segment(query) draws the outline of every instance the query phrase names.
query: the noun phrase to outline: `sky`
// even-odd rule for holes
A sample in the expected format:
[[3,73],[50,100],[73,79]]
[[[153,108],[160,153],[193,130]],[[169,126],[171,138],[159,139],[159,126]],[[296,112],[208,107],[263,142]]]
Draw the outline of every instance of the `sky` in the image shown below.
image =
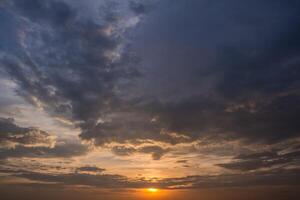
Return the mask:
[[89,200],[104,199],[111,200],[162,199],[187,200],[266,199],[299,199],[300,191],[300,2],[296,0],[228,0],[224,1],[208,0],[0,0],[0,198],[5,200],[16,199],[82,199]]

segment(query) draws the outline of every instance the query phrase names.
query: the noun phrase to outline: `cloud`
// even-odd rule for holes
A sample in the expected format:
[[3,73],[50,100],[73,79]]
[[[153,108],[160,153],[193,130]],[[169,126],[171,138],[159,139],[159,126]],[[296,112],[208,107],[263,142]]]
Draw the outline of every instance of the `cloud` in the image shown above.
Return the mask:
[[262,185],[266,186],[277,185],[299,185],[299,169],[283,170],[285,169],[279,169],[267,172],[260,172],[241,174],[213,175],[215,176],[190,176],[178,178],[171,178],[162,180],[160,184],[162,187],[182,189],[185,188],[208,188],[225,187],[248,186],[257,186]]
[[158,110],[156,114],[163,124],[168,124],[164,128],[170,132],[180,133],[188,138],[197,139],[197,137],[221,134],[225,135],[227,134],[229,139],[234,138],[241,138],[250,141],[259,141],[269,143],[274,143],[284,139],[295,137],[299,135],[300,128],[296,122],[299,117],[298,114],[298,107],[296,102],[299,101],[299,95],[291,95],[287,96],[279,97],[271,101],[260,106],[255,113],[244,110],[238,110],[234,112],[230,112],[226,111],[226,102],[219,100],[213,100],[209,98],[200,96],[187,99],[177,103],[171,103],[159,105],[156,107],[152,107],[153,110]]
[[120,146],[113,146],[115,147],[111,147],[113,148],[111,149],[114,154],[120,156],[128,156],[134,153],[135,151],[136,153],[136,149],[132,147]]
[[8,118],[10,119],[0,118],[0,143],[2,147],[5,147],[12,148],[18,145],[18,146],[29,147],[43,147],[50,148],[54,146],[56,141],[55,136],[51,135],[48,133],[44,131],[40,130],[36,128],[28,128],[20,127],[15,124],[14,123],[14,119]]
[[183,163],[184,164],[188,163],[188,160],[178,160],[175,162],[179,163]]
[[200,137],[216,134],[229,138],[236,137],[253,142],[275,143],[282,140],[299,136],[299,106],[295,103],[299,101],[299,91],[298,70],[300,51],[298,41],[299,34],[297,12],[299,12],[299,2],[288,2],[280,7],[278,1],[273,2],[261,1],[242,3],[233,0],[226,3],[201,1],[178,2],[168,1],[163,2],[156,10],[149,14],[148,21],[142,24],[136,35],[136,39],[133,44],[141,58],[143,65],[142,71],[148,72],[146,76],[138,80],[138,86],[131,92],[147,97],[144,101],[146,108],[141,109],[142,114],[147,108],[152,115],[156,117],[160,128],[172,133],[179,133],[194,140]]
[[[106,35],[105,31],[110,25],[114,26],[115,20],[111,19],[100,24],[96,24],[92,19],[89,20],[77,19],[77,13],[66,3],[59,1],[51,1],[43,2],[32,0],[28,2],[18,1],[10,7],[16,19],[15,31],[21,33],[10,39],[13,41],[19,41],[19,45],[22,51],[14,57],[8,54],[5,59],[2,59],[2,63],[12,78],[18,82],[20,87],[19,93],[30,100],[35,99],[40,102],[42,106],[57,114],[66,113],[72,115],[73,120],[83,120],[87,121],[95,117],[99,117],[97,113],[105,104],[114,99],[113,91],[116,83],[119,79],[134,76],[129,69],[121,68],[116,64],[111,64],[118,54],[119,37],[116,35],[110,36]],[[26,26],[22,26],[18,22],[23,20]],[[10,53],[5,51],[6,54]]]
[[[263,1],[254,1],[243,3],[232,0],[226,3],[201,1],[178,2],[168,1],[159,4],[149,13],[149,5],[142,2],[123,1],[110,4],[106,1],[96,9],[91,7],[90,2],[85,6],[90,12],[85,18],[78,10],[81,4],[68,1],[43,1],[31,0],[27,2],[19,1],[6,4],[1,10],[0,19],[9,33],[1,33],[6,42],[2,49],[1,63],[8,74],[19,86],[18,93],[33,104],[48,112],[52,116],[67,119],[81,129],[80,139],[92,141],[97,145],[103,146],[108,143],[131,143],[157,141],[175,145],[181,143],[189,143],[206,137],[213,136],[230,139],[242,139],[248,142],[274,143],[299,136],[299,80],[299,34],[298,17],[299,5],[296,1],[282,3]],[[161,149],[146,148],[137,151],[151,153],[156,160],[164,154]],[[112,149],[117,154],[129,154],[135,150],[125,149]],[[145,15],[145,19],[133,33],[129,33],[130,28],[136,27]]]
[[79,185],[92,186],[102,188],[140,188],[145,186],[143,182],[136,180],[130,181],[127,177],[119,175],[109,174],[94,174],[80,173],[58,174],[50,174],[26,171],[18,170],[3,169],[2,172],[7,173],[15,173],[16,176],[29,179],[29,180],[40,181],[46,183],[69,185]]
[[68,141],[57,140],[56,136],[50,134],[46,132],[36,128],[27,128],[21,127],[15,124],[14,119],[8,118],[0,118],[0,159],[12,158],[29,157],[43,157],[47,158],[52,157],[69,157],[83,155],[88,152],[88,146],[79,143]]
[[75,168],[77,169],[75,171],[78,173],[83,173],[81,172],[86,173],[91,173],[89,172],[96,173],[103,173],[101,172],[105,171],[105,169],[96,167],[97,166],[84,166],[82,167]]
[[8,148],[2,149],[0,149],[0,159],[15,158],[20,158],[24,157],[33,158],[68,158],[77,156],[81,156],[86,154],[90,151],[89,150],[88,146],[79,143],[65,142],[61,142],[50,148],[48,147],[31,147],[21,146],[19,145],[14,148],[6,149]]
[[243,154],[236,156],[232,162],[222,164],[218,164],[218,166],[228,169],[235,170],[247,171],[251,170],[255,170],[263,168],[270,168],[278,166],[282,166],[286,165],[293,166],[299,166],[299,161],[300,151],[296,150],[288,153],[280,153],[277,151],[273,151],[248,154]]
[[154,146],[154,145],[152,146],[146,146],[139,148],[139,150],[138,151],[142,153],[150,153],[152,156],[153,160],[160,160],[163,155],[168,152],[168,149],[163,149],[163,148],[159,146]]
[[[18,85],[18,94],[34,105],[44,110],[54,117],[59,118],[64,118],[72,122],[82,129],[82,138],[92,139],[93,134],[101,135],[98,122],[101,118],[126,106],[117,95],[121,87],[125,87],[134,79],[139,76],[138,70],[130,65],[134,62],[129,53],[123,53],[126,45],[123,41],[123,32],[138,23],[140,14],[137,17],[129,7],[129,1],[125,3],[125,11],[119,12],[123,5],[105,3],[99,9],[96,14],[84,19],[80,14],[75,3],[51,0],[42,2],[35,0],[31,0],[27,2],[17,1],[5,4],[2,10],[3,16],[1,20],[6,21],[4,29],[8,28],[13,33],[5,35],[5,40],[11,42],[14,48],[10,51],[5,48],[1,48],[2,52],[1,63],[6,72]],[[103,137],[105,142],[111,141],[111,139]],[[13,22],[7,22],[9,18]]]
[[143,14],[147,13],[151,10],[152,10],[153,5],[150,4],[149,6],[149,3],[141,1],[130,1],[129,4],[129,8],[135,12],[137,14]]
[[[103,123],[94,124],[81,133],[81,138],[90,140],[94,139],[98,145],[114,141],[121,142],[143,140],[149,140],[160,141],[172,144],[185,143],[212,136],[230,139],[240,139],[247,142],[258,143],[262,142],[267,144],[274,143],[299,136],[300,128],[297,122],[300,118],[299,113],[299,91],[298,70],[300,51],[297,43],[299,32],[296,17],[299,7],[297,2],[288,2],[282,7],[275,2],[270,5],[264,1],[246,2],[247,6],[233,0],[228,3],[198,1],[180,2],[165,1],[150,13],[134,35],[133,48],[140,57],[142,65],[139,69],[143,76],[137,78],[133,87],[120,92],[131,101],[121,101],[118,105],[124,106],[117,112],[111,110],[109,115],[103,116]],[[222,11],[220,15],[215,15],[217,11]],[[130,100],[128,96],[133,96]]]
[[160,147],[161,146],[155,145],[148,145],[140,147],[133,147],[121,145],[116,146],[112,147],[112,151],[115,155],[122,156],[129,156],[135,153],[138,153],[151,154],[153,160],[160,160],[164,154],[165,155],[168,151],[169,153],[169,149]]

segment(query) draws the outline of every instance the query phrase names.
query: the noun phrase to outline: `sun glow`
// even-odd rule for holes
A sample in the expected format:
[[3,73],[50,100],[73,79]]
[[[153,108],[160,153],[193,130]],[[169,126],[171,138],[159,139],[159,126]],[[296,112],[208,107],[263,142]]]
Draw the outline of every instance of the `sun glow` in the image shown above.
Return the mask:
[[158,191],[158,189],[156,188],[148,188],[147,191],[153,193],[159,192]]

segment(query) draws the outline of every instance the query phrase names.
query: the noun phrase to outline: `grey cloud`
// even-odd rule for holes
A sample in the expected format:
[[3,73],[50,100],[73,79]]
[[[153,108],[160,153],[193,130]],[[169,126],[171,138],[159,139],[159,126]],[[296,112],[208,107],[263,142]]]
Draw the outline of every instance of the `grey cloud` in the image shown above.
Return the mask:
[[151,154],[153,160],[160,160],[164,154],[165,155],[169,150],[170,149],[163,148],[157,145],[150,145],[136,148],[134,147],[124,146],[120,145],[122,146],[116,146],[112,147],[112,152],[117,155],[120,156],[129,156],[135,153],[138,153]]
[[83,155],[88,152],[88,146],[79,143],[69,142],[57,140],[55,136],[36,128],[28,128],[20,127],[15,124],[13,119],[9,118],[8,119],[0,118],[0,159],[12,158],[25,157],[42,157],[46,158],[53,157],[69,157]]
[[104,170],[105,172],[105,169],[94,166],[82,166],[84,167],[80,167],[76,168],[76,171],[77,173],[80,172],[78,173],[83,172],[87,172],[102,173]]
[[0,159],[15,158],[27,157],[31,158],[29,157],[35,158],[33,157],[42,158],[66,158],[85,155],[85,154],[89,152],[89,147],[81,144],[71,143],[64,143],[62,144],[57,144],[53,147],[52,148],[46,147],[34,147],[16,146],[15,148],[7,149],[0,149]]
[[[97,24],[90,20],[82,21],[76,18],[76,13],[66,3],[55,1],[39,1],[33,0],[29,2],[21,1],[16,3],[11,9],[16,10],[16,14],[28,18],[27,27],[17,27],[24,33],[25,37],[24,41],[26,48],[22,48],[26,55],[20,55],[19,57],[25,66],[21,67],[15,60],[4,60],[7,70],[14,79],[19,82],[21,88],[19,92],[30,97],[33,96],[51,108],[58,113],[72,110],[72,118],[80,120],[85,120],[94,119],[105,102],[109,102],[114,98],[113,91],[114,83],[119,79],[130,75],[130,71],[123,70],[115,65],[111,64],[110,53],[115,50],[118,44],[118,38],[107,36],[103,32],[107,25],[110,25],[110,21],[105,22],[108,24]],[[64,22],[61,15],[67,18],[68,23],[58,24]],[[18,37],[13,39],[18,42]],[[55,20],[58,16],[60,20]],[[66,13],[75,13],[73,14],[64,14]],[[31,31],[28,27],[32,27]],[[32,37],[36,37],[34,41]]]
[[0,144],[3,146],[10,145],[14,146],[18,145],[25,146],[41,146],[50,147],[54,145],[56,141],[55,140],[54,136],[53,136],[46,132],[38,129],[36,128],[28,128],[20,127],[15,124],[13,119],[7,118],[9,119],[0,118]]
[[136,149],[132,147],[120,146],[115,146],[111,149],[114,154],[120,156],[128,156],[134,153],[135,151],[136,153]]
[[[107,29],[113,28],[117,29],[119,25],[116,18],[105,18],[100,21],[94,20],[105,12],[116,14],[113,10],[100,10],[97,16],[93,16],[95,19],[78,17],[78,11],[65,2],[52,0],[45,1],[32,0],[28,1],[16,1],[6,5],[1,11],[5,13],[9,11],[14,23],[8,22],[6,26],[13,26],[12,30],[13,34],[7,34],[5,40],[18,43],[13,45],[21,50],[13,52],[3,50],[5,55],[1,60],[2,66],[19,86],[17,93],[35,105],[41,106],[52,115],[64,117],[76,122],[83,132],[92,132],[92,127],[97,126],[97,121],[103,116],[115,109],[118,110],[121,105],[116,94],[123,82],[129,82],[140,74],[130,66],[131,59],[129,53],[122,55],[124,61],[118,59],[122,38],[118,33],[108,33]],[[94,134],[101,135],[100,131]]]
[[285,139],[298,136],[300,131],[297,121],[300,117],[298,111],[299,107],[297,103],[299,100],[299,95],[292,95],[288,96],[278,97],[276,99],[264,104],[260,106],[256,112],[249,112],[244,110],[240,110],[233,112],[226,112],[226,103],[219,100],[215,100],[205,97],[193,97],[179,103],[162,104],[161,108],[157,108],[158,112],[157,114],[162,121],[167,124],[166,129],[170,131],[181,133],[195,139],[200,136],[222,134],[227,134],[229,139],[235,137],[247,139],[250,141],[261,141],[269,143],[273,143]]
[[151,153],[153,160],[160,160],[163,155],[168,152],[168,149],[163,149],[162,147],[158,146],[144,146],[146,147],[142,147],[137,151],[144,153]]
[[197,1],[180,2],[168,1],[163,2],[152,12],[147,16],[147,20],[139,27],[133,43],[133,48],[141,58],[142,64],[140,70],[144,75],[136,80],[136,84],[127,91],[123,91],[125,95],[132,95],[134,100],[120,103],[127,106],[123,112],[111,112],[116,115],[105,123],[96,125],[81,135],[85,139],[95,139],[100,144],[115,141],[122,142],[139,140],[155,140],[174,144],[193,141],[203,137],[218,136],[222,138],[233,139],[239,138],[249,142],[277,143],[282,140],[298,137],[300,132],[299,122],[299,72],[298,68],[300,52],[298,41],[298,20],[299,3],[295,1],[289,2],[276,1],[271,3],[266,1],[259,1],[243,3],[233,0],[226,3],[219,2]]
[[173,188],[198,188],[225,187],[248,186],[256,186],[287,185],[299,185],[299,169],[293,169],[289,170],[281,169],[277,169],[272,171],[266,172],[260,172],[241,174],[234,174],[206,176],[190,176],[178,178],[173,178],[165,179],[160,183],[162,187]]
[[130,101],[128,102],[122,102],[121,105],[122,112],[115,112],[111,109],[111,113],[107,114],[107,119],[102,123],[87,123],[82,126],[83,130],[81,134],[81,138],[86,140],[95,139],[95,144],[101,145],[115,141],[122,143],[130,142],[133,143],[138,143],[142,141],[153,140],[157,141],[161,141],[173,144],[189,141],[189,139],[179,134],[171,134],[167,131],[163,131],[167,126],[164,121],[156,120],[155,117],[155,112],[153,111],[148,112],[152,107],[148,105],[138,105],[140,101],[131,103]]
[[1,28],[0,31],[0,50],[4,50],[9,52],[16,51],[17,48],[19,47],[18,42],[16,39],[17,37],[16,23],[15,18],[12,14],[11,12],[7,11],[0,5],[0,22],[4,28]]
[[[185,2],[165,1],[148,13],[145,21],[137,30],[136,34],[110,34],[109,28],[116,25],[117,19],[113,6],[108,6],[107,13],[98,16],[93,19],[82,18],[75,8],[61,1],[17,1],[1,9],[1,19],[11,34],[3,34],[10,43],[3,46],[22,47],[12,56],[11,51],[18,48],[2,49],[7,55],[1,61],[7,72],[19,85],[18,93],[37,105],[41,105],[52,115],[60,115],[75,122],[82,130],[80,137],[85,140],[93,140],[97,146],[113,142],[125,143],[152,140],[174,144],[190,142],[209,135],[231,138],[240,138],[253,142],[275,143],[279,141],[299,136],[299,78],[299,26],[298,13],[300,9],[298,1],[249,1],[245,3],[234,0],[227,2],[195,1],[191,0]],[[148,11],[141,3],[126,3],[132,15],[137,16]],[[119,52],[118,47],[128,35],[134,39],[125,53]],[[140,64],[132,57],[133,52],[140,58]],[[123,59],[118,60],[118,53],[123,54]],[[160,158],[161,153],[157,153],[154,158]],[[104,18],[97,24],[99,16]]]
[[276,151],[271,151],[267,152],[264,152],[248,154],[242,154],[235,157],[234,161],[230,162],[231,163],[218,164],[218,166],[228,169],[235,170],[247,171],[251,170],[255,170],[263,168],[268,168],[285,165],[294,166],[299,166],[300,164],[300,151],[295,151],[287,153],[280,153]]
[[[162,108],[158,108],[157,113],[166,118],[165,123],[170,125],[175,131],[185,131],[189,134],[209,132],[211,128],[220,133],[235,132],[241,137],[272,142],[299,135],[298,114],[299,107],[296,103],[299,99],[299,88],[299,71],[297,67],[299,63],[299,38],[298,19],[299,3],[295,1],[283,3],[282,1],[254,1],[243,3],[237,1],[221,2],[197,1],[180,2],[166,1],[157,10],[153,12],[137,34],[136,47],[142,58],[148,78],[141,79],[139,84],[143,86],[134,92],[154,96],[164,103]],[[224,112],[231,104],[242,107],[239,111],[230,113]],[[279,119],[281,115],[285,116]]]
[[21,14],[22,15],[27,17],[34,21],[41,21],[46,20],[46,22],[50,21],[50,23],[52,23],[56,25],[66,25],[69,19],[73,18],[75,13],[72,11],[68,5],[62,2],[58,1],[54,1],[48,0],[47,1],[27,0],[25,1],[23,0],[19,1],[15,1],[14,4],[15,7]]
[[80,173],[58,174],[50,174],[33,172],[20,170],[2,169],[1,168],[1,172],[6,173],[15,173],[16,176],[29,179],[30,180],[41,181],[47,183],[53,183],[67,185],[80,185],[93,186],[103,188],[139,188],[147,186],[142,180],[134,180],[130,181],[127,177],[119,175],[109,174],[92,174]]
[[179,163],[183,163],[184,164],[188,162],[188,160],[178,160],[175,162]]
[[146,14],[155,8],[152,7],[154,7],[154,3],[150,4],[148,3],[150,2],[142,1],[130,1],[129,4],[129,8],[135,12],[137,14]]

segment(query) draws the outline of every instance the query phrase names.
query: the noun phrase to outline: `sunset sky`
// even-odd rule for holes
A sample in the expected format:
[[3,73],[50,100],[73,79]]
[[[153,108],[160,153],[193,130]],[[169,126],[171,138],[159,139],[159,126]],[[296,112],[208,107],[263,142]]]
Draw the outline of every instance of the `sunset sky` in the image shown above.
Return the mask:
[[7,200],[53,200],[67,199],[82,200],[149,200],[153,199],[188,200],[236,200],[241,199],[256,200],[293,200],[300,199],[300,0],[0,0],[0,199]]

